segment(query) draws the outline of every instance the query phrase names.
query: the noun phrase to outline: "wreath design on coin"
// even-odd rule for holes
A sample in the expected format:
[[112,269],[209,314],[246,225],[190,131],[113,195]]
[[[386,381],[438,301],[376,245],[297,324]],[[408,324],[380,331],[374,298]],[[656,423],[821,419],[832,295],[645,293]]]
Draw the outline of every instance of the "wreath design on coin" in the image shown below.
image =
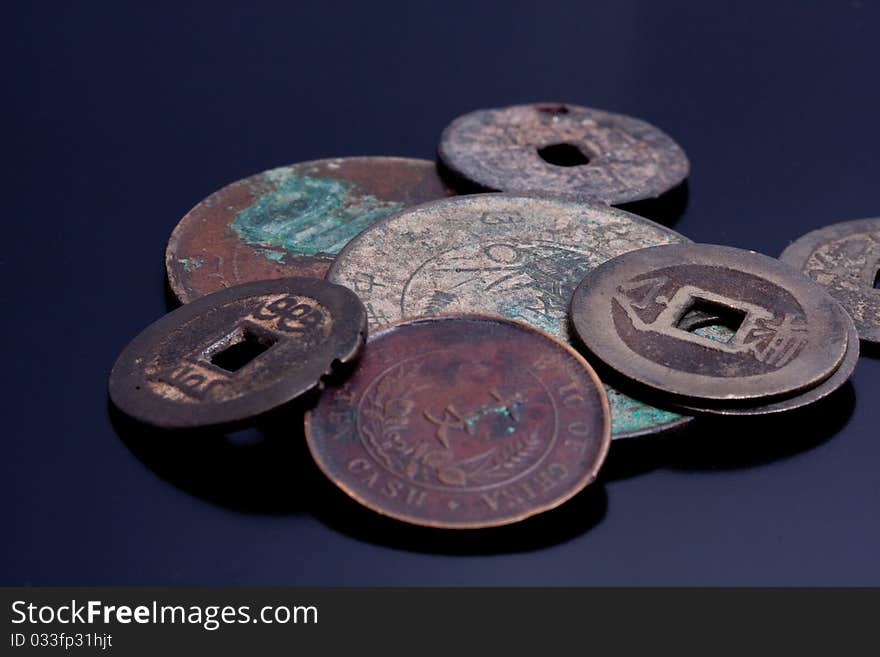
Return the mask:
[[[494,443],[472,455],[460,456],[455,448],[459,441],[483,441],[477,436],[481,419],[490,412],[497,413],[506,408],[509,414],[518,413],[525,402],[515,394],[510,405],[518,407],[512,410],[499,401],[495,406],[486,405],[468,417],[457,417],[446,410],[438,416],[424,410],[419,413],[413,397],[427,387],[419,372],[428,355],[396,365],[384,373],[363,396],[358,414],[358,432],[368,451],[382,466],[399,476],[418,484],[459,489],[505,483],[540,460],[547,446],[536,430],[527,434],[513,429],[508,436],[489,439]],[[432,429],[426,430],[416,425],[428,423]],[[454,431],[444,432],[443,427],[452,427]]]

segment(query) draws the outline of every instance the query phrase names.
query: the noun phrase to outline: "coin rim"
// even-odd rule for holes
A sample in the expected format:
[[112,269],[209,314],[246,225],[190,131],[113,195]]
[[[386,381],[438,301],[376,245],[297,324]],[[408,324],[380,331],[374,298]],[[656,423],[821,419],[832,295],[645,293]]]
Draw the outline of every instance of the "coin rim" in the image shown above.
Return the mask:
[[[599,438],[600,442],[598,454],[587,471],[575,484],[546,504],[530,508],[522,512],[485,522],[473,521],[456,523],[432,520],[390,510],[369,502],[356,491],[350,483],[331,476],[316,446],[317,439],[313,436],[311,419],[317,407],[307,410],[304,419],[304,430],[309,451],[314,461],[325,476],[352,499],[367,508],[383,516],[407,523],[425,527],[461,530],[490,528],[513,524],[560,506],[595,482],[608,454],[611,442],[611,410],[603,384],[590,364],[572,347],[544,331],[524,322],[489,313],[444,313],[406,318],[393,322],[370,334],[365,349],[369,349],[370,343],[406,326],[455,320],[465,320],[495,323],[509,323],[518,328],[534,332],[562,347],[581,364],[585,372],[597,388],[601,404],[603,425]],[[332,395],[333,391],[328,389],[327,394]]]

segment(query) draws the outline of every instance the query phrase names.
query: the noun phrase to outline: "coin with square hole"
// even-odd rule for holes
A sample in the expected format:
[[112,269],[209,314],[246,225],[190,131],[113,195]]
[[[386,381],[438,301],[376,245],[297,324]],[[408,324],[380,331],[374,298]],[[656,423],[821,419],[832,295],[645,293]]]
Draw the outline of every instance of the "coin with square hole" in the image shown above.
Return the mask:
[[657,128],[636,118],[581,106],[558,103],[538,103],[471,112],[454,120],[442,133],[438,150],[439,158],[445,171],[462,184],[490,191],[544,194],[594,201],[615,205],[655,198],[681,184],[689,174],[689,163],[684,151],[674,140]]
[[[338,254],[327,279],[356,290],[366,305],[371,331],[403,318],[452,312],[486,312],[525,321],[569,343],[568,306],[574,289],[586,273],[599,264],[620,253],[654,245],[686,241],[682,235],[639,216],[603,205],[569,200],[505,194],[478,194],[441,200],[411,208],[380,221],[356,237]],[[644,404],[608,387],[615,438],[645,435],[680,427],[688,418]]]
[[527,325],[500,317],[456,314],[402,321],[371,335],[356,371],[342,385],[329,387],[305,419],[308,445],[321,470],[351,497],[378,512],[410,523],[447,528],[480,528],[511,523],[559,505],[594,480],[607,452],[610,439],[610,415],[607,397],[594,371],[571,347]]
[[[790,396],[766,403],[739,405],[730,405],[708,404],[704,402],[702,406],[684,403],[672,404],[673,407],[690,414],[700,415],[754,416],[775,414],[799,409],[823,400],[836,391],[849,380],[858,362],[860,351],[858,334],[850,317],[846,316],[842,319],[847,325],[847,349],[841,364],[829,377],[813,387]],[[705,335],[714,336],[719,329],[714,320],[706,320],[703,324]],[[842,315],[847,315],[841,307],[839,311]]]
[[319,386],[335,363],[347,363],[358,354],[366,334],[366,312],[358,297],[345,287],[313,278],[288,278],[242,284],[207,295],[168,314],[144,330],[120,353],[109,378],[110,399],[120,410],[142,423],[165,429],[225,426],[243,422],[290,402]]
[[811,232],[798,239],[782,252],[779,259],[799,269],[826,289],[852,317],[860,338],[867,343],[880,344],[880,217],[836,223]]
[[[572,325],[586,348],[601,361],[634,383],[681,399],[722,401],[764,400],[791,395],[816,385],[836,371],[847,349],[847,320],[837,304],[822,288],[780,261],[753,252],[721,246],[687,244],[659,246],[628,253],[604,263],[587,275],[575,291],[571,305]],[[710,316],[719,328],[714,335],[703,334],[704,323],[699,320]]]
[[184,216],[173,231],[166,249],[166,269],[170,287],[181,302],[186,303],[205,294],[244,282],[294,276],[323,277],[338,250],[360,231],[382,217],[406,207],[451,195],[453,191],[443,183],[432,161],[395,157],[348,157],[305,162],[270,170],[230,184],[207,197]]

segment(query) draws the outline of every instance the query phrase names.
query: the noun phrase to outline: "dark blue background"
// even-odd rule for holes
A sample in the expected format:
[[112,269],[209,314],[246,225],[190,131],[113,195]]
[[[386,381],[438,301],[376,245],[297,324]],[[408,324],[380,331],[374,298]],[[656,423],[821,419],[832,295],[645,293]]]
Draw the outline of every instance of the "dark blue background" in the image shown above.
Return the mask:
[[432,157],[440,130],[454,117],[472,109],[539,100],[560,100],[633,114],[660,126],[683,145],[692,161],[688,206],[675,227],[694,240],[748,247],[773,255],[807,230],[839,220],[878,215],[880,8],[872,2],[785,3],[567,2],[328,2],[166,3],[145,10],[125,3],[14,3],[3,18],[4,246],[0,253],[3,283],[4,427],[2,434],[2,584],[612,584],[880,584],[880,402],[880,359],[862,358],[851,386],[814,412],[757,423],[702,423],[682,437],[614,444],[602,485],[539,520],[508,529],[469,534],[420,531],[382,521],[341,498],[312,468],[292,422],[273,426],[261,443],[248,433],[233,443],[170,443],[138,436],[107,417],[106,378],[115,357],[128,340],[166,310],[163,263],[165,241],[180,216],[205,195],[232,180],[278,165],[321,157],[370,154]]

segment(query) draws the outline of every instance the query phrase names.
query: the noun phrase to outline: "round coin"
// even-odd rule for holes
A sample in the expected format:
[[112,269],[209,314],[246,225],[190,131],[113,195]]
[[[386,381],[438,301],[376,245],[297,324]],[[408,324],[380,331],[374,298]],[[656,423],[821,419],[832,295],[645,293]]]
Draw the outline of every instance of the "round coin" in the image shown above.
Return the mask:
[[[714,400],[722,402],[765,401],[809,389],[831,375],[840,364],[847,347],[847,323],[837,304],[822,288],[778,260],[749,251],[722,246],[689,244],[660,246],[624,254],[596,268],[576,289],[571,304],[572,325],[587,349],[605,364],[636,384],[685,400]],[[690,330],[688,319],[694,312],[719,316],[730,330],[728,340]]]
[[289,278],[243,284],[210,294],[175,310],[149,326],[126,347],[116,361],[109,379],[110,400],[123,412],[146,424],[167,429],[228,425],[247,420],[289,402],[320,385],[321,378],[330,372],[334,361],[348,362],[360,351],[367,327],[364,308],[356,295],[342,286],[311,278]]
[[871,218],[834,224],[809,233],[798,239],[782,252],[780,259],[800,270],[825,288],[843,307],[853,319],[860,338],[869,343],[880,344],[880,218]]
[[400,322],[371,335],[355,373],[340,387],[329,387],[305,418],[308,447],[322,471],[351,497],[377,512],[414,524],[451,528],[479,528],[512,523],[561,504],[594,480],[607,452],[610,439],[610,415],[607,398],[594,371],[572,348],[533,328],[504,318],[476,315],[445,315]]
[[455,119],[442,133],[438,153],[442,165],[455,177],[486,190],[507,192],[547,194],[611,204],[621,204],[657,197],[683,182],[689,173],[689,162],[682,148],[666,134],[646,122],[627,116],[575,105],[556,103],[539,103],[475,111]]
[[[412,208],[379,221],[350,242],[337,257],[328,274],[328,280],[348,286],[358,293],[366,305],[371,331],[402,318],[448,312],[486,312],[522,320],[570,343],[568,304],[575,287],[586,274],[602,262],[632,249],[687,240],[676,232],[631,213],[604,206],[566,200],[502,194],[484,194],[448,199]],[[651,407],[609,388],[614,438],[636,436],[672,429],[688,420],[677,414]]]
[[210,195],[186,214],[173,231],[166,248],[166,269],[170,287],[181,302],[186,303],[205,294],[240,283],[295,276],[323,277],[338,250],[356,234],[379,218],[408,206],[448,196],[452,193],[439,178],[434,163],[426,160],[389,157],[351,157],[306,162],[267,171],[233,183]]
[[[848,335],[846,352],[840,365],[832,375],[814,387],[790,397],[764,404],[744,406],[713,406],[705,405],[701,407],[685,404],[675,404],[674,406],[687,413],[738,416],[748,416],[767,415],[789,411],[804,407],[819,401],[830,395],[848,381],[856,366],[859,358],[859,337],[851,319],[845,318],[847,325]],[[845,313],[841,308],[840,312]]]

